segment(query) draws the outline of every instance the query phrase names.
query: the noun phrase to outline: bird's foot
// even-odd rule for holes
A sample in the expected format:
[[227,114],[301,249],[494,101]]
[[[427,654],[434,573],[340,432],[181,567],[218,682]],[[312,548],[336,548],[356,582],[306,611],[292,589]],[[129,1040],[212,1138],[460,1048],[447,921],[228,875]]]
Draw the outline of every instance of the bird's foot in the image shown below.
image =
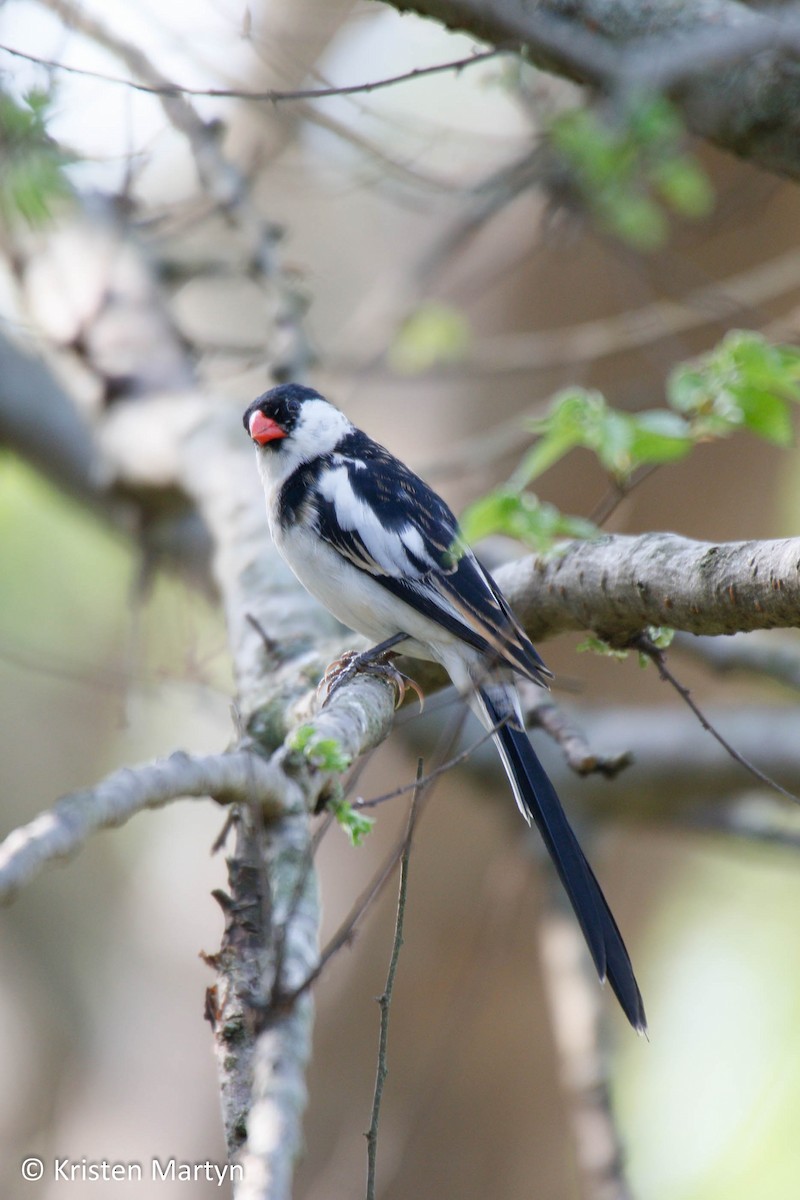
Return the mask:
[[401,672],[391,661],[392,653],[385,651],[376,656],[374,649],[363,652],[348,651],[328,667],[318,687],[317,692],[323,706],[329,702],[335,691],[358,674],[368,674],[385,680],[394,686],[396,693],[395,708],[400,707],[409,688],[418,696],[421,712],[424,706],[424,694],[415,682]]

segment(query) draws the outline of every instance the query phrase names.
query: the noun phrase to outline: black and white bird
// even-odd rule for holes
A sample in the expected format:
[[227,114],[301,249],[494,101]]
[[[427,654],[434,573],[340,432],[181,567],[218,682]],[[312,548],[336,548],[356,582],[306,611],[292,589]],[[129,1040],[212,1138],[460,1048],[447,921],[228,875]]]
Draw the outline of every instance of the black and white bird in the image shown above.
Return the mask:
[[646,1029],[644,1008],[625,944],[602,891],[570,825],[556,793],[525,733],[514,673],[546,687],[550,675],[498,587],[461,538],[455,516],[437,494],[388,451],[352,425],[347,416],[312,389],[293,383],[272,388],[253,402],[244,414],[244,425],[257,450],[257,462],[266,494],[269,525],[276,547],[303,586],[345,625],[379,644],[398,644],[407,655],[439,662],[493,735],[523,817],[537,826],[574,909],[601,980],[607,978],[631,1024],[640,1032]]

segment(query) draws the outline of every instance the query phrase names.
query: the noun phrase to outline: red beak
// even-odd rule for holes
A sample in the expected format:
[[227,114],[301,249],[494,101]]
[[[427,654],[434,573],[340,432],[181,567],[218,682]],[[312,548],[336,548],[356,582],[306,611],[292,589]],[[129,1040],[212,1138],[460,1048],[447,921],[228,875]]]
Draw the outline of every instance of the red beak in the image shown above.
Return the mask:
[[261,411],[256,410],[249,419],[249,430],[251,438],[257,443],[262,446],[271,441],[284,438],[286,433],[273,419],[266,417]]

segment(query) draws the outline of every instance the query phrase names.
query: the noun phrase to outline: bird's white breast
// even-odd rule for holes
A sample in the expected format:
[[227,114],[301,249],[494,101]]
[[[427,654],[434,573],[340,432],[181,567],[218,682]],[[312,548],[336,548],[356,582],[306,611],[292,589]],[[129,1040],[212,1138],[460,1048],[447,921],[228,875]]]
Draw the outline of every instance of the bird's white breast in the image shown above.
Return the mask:
[[301,525],[295,525],[283,531],[270,511],[270,523],[276,547],[302,585],[345,625],[377,644],[400,632],[409,633],[409,641],[400,648],[414,657],[438,661],[441,655],[431,647],[459,642],[437,624],[403,602],[362,571],[352,565],[315,533]]

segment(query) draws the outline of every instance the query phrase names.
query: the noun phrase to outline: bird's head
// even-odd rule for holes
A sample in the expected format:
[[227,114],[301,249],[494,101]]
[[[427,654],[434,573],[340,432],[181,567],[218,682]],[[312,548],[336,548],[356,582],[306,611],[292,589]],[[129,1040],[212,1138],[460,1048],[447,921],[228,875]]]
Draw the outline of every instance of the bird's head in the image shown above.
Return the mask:
[[255,400],[244,413],[243,424],[259,452],[261,466],[271,475],[285,477],[297,466],[333,450],[343,435],[353,428],[344,414],[312,388],[297,384],[283,384],[266,392]]

